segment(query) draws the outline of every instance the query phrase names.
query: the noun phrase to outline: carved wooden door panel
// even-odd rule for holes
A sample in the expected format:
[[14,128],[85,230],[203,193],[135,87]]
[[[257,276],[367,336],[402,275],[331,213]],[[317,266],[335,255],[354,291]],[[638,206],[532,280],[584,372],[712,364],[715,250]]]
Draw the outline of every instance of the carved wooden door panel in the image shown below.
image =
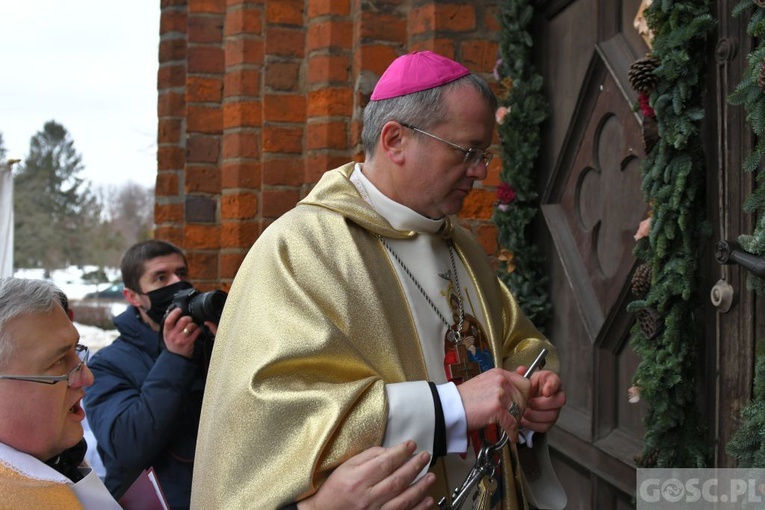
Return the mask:
[[630,316],[624,309],[631,299],[630,282],[636,261],[632,254],[635,233],[648,208],[642,198],[640,163],[645,154],[641,132],[641,119],[632,106],[638,98],[628,83],[629,65],[649,49],[633,25],[641,0],[559,0],[538,3],[534,30],[536,67],[544,79],[550,115],[544,129],[538,176],[543,218],[536,231],[546,253],[555,315],[547,332],[559,350],[568,403],[550,437],[555,467],[569,497],[569,509],[605,509],[632,508],[635,481],[634,456],[641,452],[643,405],[628,403],[627,393],[638,359],[629,346]]

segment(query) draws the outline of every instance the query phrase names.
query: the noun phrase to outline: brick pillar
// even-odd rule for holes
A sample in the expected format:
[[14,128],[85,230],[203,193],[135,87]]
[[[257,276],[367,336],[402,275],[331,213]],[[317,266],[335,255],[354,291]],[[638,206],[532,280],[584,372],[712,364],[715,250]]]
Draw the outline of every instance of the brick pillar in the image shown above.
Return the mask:
[[223,108],[223,141],[221,207],[221,249],[220,256],[221,278],[226,284],[230,284],[248,250],[257,238],[262,228],[259,219],[260,192],[262,183],[261,145],[262,133],[262,80],[264,56],[264,6],[262,1],[228,0],[225,21],[225,78]]
[[304,183],[316,183],[325,171],[347,163],[351,158],[352,143],[349,120],[353,113],[353,76],[352,71],[353,25],[350,9],[350,0],[308,2],[306,50],[307,56],[306,90],[307,100],[307,128],[304,160],[305,166]]
[[184,214],[182,184],[185,165],[185,102],[187,39],[187,11],[186,0],[162,0],[161,9],[158,84],[158,140],[157,159],[158,169],[155,191],[155,237],[173,242],[179,245],[183,245]]
[[186,96],[186,161],[184,185],[184,246],[189,265],[189,272],[198,287],[204,289],[216,287],[219,279],[220,221],[219,217],[221,185],[220,180],[220,167],[222,135],[222,103],[224,62],[223,41],[223,29],[225,10],[225,0],[188,0],[188,34]]
[[363,125],[363,109],[368,102],[375,85],[386,68],[395,58],[407,52],[408,37],[407,24],[407,15],[410,8],[410,2],[402,0],[351,0],[354,23],[353,62],[353,87],[355,107],[351,119],[351,141],[355,159],[363,160],[363,149],[361,145],[361,133]]
[[294,207],[300,197],[300,188],[303,183],[303,157],[305,149],[306,117],[306,102],[304,88],[305,27],[304,10],[306,3],[302,0],[266,0],[265,63],[263,98],[263,126],[262,147],[263,177],[261,193],[261,219],[264,227],[285,212]]
[[[363,110],[380,75],[394,58],[409,51],[428,48],[454,58],[491,80],[498,40],[495,2],[447,3],[430,0],[161,0],[161,24],[158,85],[158,172],[156,184],[155,236],[174,242],[186,250],[195,284],[202,288],[226,286],[232,281],[245,255],[265,227],[296,204],[327,170],[353,159],[363,159],[360,137]],[[477,234],[488,253],[496,253],[496,230],[490,220],[501,162],[495,157],[486,180],[467,198],[460,220]]]

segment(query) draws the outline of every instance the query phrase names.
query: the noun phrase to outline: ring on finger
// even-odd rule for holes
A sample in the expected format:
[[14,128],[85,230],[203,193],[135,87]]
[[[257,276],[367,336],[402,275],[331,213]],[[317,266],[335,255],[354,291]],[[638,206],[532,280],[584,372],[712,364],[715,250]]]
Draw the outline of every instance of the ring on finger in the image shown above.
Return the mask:
[[515,422],[519,422],[521,415],[521,411],[520,407],[517,402],[513,401],[509,407],[508,410],[509,414],[517,421]]
[[183,330],[182,330],[185,335],[189,335],[191,333],[188,328],[184,327]]

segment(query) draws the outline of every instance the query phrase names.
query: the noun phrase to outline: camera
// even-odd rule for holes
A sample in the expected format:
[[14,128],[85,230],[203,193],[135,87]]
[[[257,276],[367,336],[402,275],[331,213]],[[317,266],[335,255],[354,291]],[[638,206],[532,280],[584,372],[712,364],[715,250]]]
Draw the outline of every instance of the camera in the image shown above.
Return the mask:
[[180,308],[183,315],[191,316],[194,322],[201,325],[208,321],[218,324],[227,298],[227,293],[223,291],[218,290],[202,293],[194,288],[179,291],[174,295],[170,306],[167,311],[168,313],[176,308]]

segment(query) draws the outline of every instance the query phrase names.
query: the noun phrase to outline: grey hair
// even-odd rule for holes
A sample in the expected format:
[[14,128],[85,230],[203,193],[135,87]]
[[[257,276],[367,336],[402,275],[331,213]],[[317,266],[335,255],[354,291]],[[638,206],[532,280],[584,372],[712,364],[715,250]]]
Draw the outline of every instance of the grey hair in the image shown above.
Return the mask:
[[444,92],[462,87],[471,86],[479,92],[493,111],[497,109],[497,98],[487,82],[479,76],[471,73],[461,78],[441,86],[410,94],[384,100],[370,101],[364,109],[362,136],[362,141],[366,159],[372,159],[384,124],[392,120],[427,130],[446,121],[448,112],[444,105]]
[[7,277],[0,279],[0,366],[5,365],[13,350],[13,340],[8,333],[7,328],[9,322],[21,316],[51,312],[56,304],[60,305],[66,297],[63,292],[50,282],[43,280],[36,280]]

